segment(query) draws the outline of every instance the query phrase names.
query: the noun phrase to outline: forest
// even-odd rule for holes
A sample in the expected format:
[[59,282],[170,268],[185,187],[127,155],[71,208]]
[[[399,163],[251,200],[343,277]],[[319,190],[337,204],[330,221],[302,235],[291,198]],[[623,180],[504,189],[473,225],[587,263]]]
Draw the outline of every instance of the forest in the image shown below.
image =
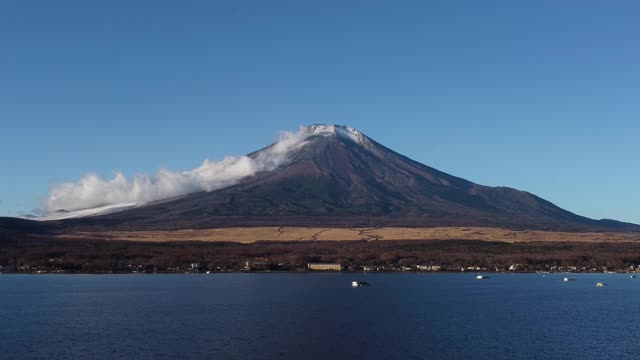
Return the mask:
[[101,240],[60,240],[42,235],[10,236],[0,235],[0,272],[80,272],[84,273],[121,272],[141,272],[266,271],[305,271],[308,263],[339,263],[347,270],[358,271],[366,266],[385,271],[411,270],[420,265],[435,265],[444,271],[459,271],[463,268],[474,268],[489,271],[507,271],[510,267],[522,271],[552,271],[556,270],[595,271],[610,270],[625,271],[640,264],[640,242],[521,242],[511,243],[474,240],[336,241],[263,241],[247,244],[228,242],[144,242]]

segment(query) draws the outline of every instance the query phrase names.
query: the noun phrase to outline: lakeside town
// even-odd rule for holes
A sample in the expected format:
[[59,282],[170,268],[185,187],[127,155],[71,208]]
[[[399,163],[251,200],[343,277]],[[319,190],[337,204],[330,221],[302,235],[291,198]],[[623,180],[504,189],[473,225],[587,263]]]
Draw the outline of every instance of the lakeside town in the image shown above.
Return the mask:
[[5,274],[17,273],[28,274],[96,273],[121,273],[144,274],[173,273],[218,273],[267,272],[384,272],[423,272],[427,273],[442,272],[532,273],[640,273],[640,266],[617,267],[599,266],[595,267],[575,266],[533,266],[521,264],[497,265],[490,267],[472,265],[466,266],[458,266],[426,264],[402,265],[397,264],[383,265],[364,265],[332,263],[309,263],[304,266],[294,266],[284,263],[275,263],[263,258],[245,261],[244,263],[233,266],[217,266],[210,264],[195,262],[172,267],[162,267],[152,264],[142,264],[128,263],[121,267],[110,269],[93,269],[85,268],[80,264],[74,264],[73,266],[63,265],[60,259],[48,259],[49,265],[31,265],[14,261],[4,265],[0,265],[0,273]]

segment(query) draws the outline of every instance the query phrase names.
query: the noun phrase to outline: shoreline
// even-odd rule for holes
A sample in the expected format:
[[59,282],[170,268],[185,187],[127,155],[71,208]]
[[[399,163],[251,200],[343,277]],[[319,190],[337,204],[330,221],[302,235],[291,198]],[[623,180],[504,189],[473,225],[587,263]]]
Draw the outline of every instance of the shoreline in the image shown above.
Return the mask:
[[0,275],[99,275],[208,275],[231,274],[290,274],[313,275],[327,275],[350,274],[370,275],[377,274],[419,274],[423,275],[450,274],[509,274],[511,275],[524,274],[558,275],[567,274],[575,275],[584,274],[619,275],[640,275],[640,272],[603,272],[591,271],[569,272],[545,272],[527,271],[509,272],[487,271],[390,271],[379,271],[373,272],[351,271],[343,271],[339,272],[335,271],[219,271],[210,273],[202,272],[141,272],[137,273],[133,272],[0,272]]

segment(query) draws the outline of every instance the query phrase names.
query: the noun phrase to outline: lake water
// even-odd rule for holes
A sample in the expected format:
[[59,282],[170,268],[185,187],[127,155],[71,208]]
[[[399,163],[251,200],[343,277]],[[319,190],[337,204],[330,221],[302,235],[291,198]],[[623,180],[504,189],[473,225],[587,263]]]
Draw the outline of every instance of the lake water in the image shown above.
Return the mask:
[[[640,280],[621,274],[589,274],[573,275],[578,281],[563,283],[561,274],[495,274],[486,280],[476,280],[474,274],[254,274],[171,275],[0,275],[0,358],[5,359],[418,359],[640,359]],[[351,280],[367,280],[371,287],[351,288]],[[595,287],[597,281],[606,282],[606,288]]]

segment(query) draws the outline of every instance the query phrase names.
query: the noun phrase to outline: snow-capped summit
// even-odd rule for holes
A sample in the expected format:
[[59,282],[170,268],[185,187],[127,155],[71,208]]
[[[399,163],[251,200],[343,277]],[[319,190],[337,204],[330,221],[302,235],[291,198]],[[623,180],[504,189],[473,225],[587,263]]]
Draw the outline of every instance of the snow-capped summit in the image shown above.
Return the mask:
[[316,124],[308,126],[304,130],[311,136],[330,136],[334,135],[350,139],[355,142],[361,144],[365,144],[366,136],[361,132],[354,128],[347,126],[343,125],[325,124]]

